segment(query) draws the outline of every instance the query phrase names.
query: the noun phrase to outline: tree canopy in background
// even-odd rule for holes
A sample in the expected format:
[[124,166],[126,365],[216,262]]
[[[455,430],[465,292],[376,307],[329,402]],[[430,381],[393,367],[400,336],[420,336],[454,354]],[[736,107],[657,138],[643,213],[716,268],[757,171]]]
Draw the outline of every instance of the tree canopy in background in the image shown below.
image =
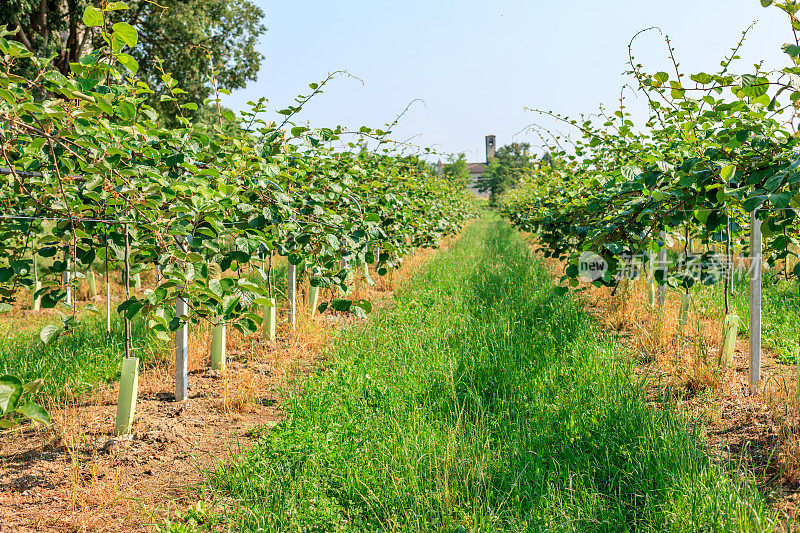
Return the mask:
[[[138,43],[129,53],[139,64],[138,74],[154,92],[148,96],[148,103],[159,111],[162,117],[173,116],[167,110],[174,110],[174,103],[162,101],[162,96],[170,94],[162,80],[162,73],[169,72],[184,92],[176,96],[181,104],[192,102],[198,105],[198,110],[187,109],[187,114],[198,119],[202,102],[214,92],[213,71],[219,89],[223,92],[244,87],[247,82],[256,79],[263,57],[256,49],[258,38],[267,30],[262,23],[264,12],[248,0],[161,0],[154,2],[143,0],[130,0],[126,2],[108,2],[107,9],[119,5],[106,20],[107,26],[126,22],[138,31]],[[12,28],[21,27],[20,32],[14,38],[39,57],[55,57],[53,63],[62,74],[69,75],[71,63],[100,46],[102,39],[99,29],[83,23],[84,10],[88,4],[85,0],[4,0],[0,5],[0,24]]]
[[470,180],[470,176],[465,154],[461,153],[456,156],[450,156],[449,161],[451,162],[442,165],[442,174],[447,177],[448,177],[451,183],[457,184],[464,188],[468,187]]
[[530,154],[530,144],[514,142],[499,148],[489,163],[486,172],[477,179],[477,187],[480,192],[490,192],[490,202],[494,203],[499,195],[516,184],[520,177],[529,169],[533,167],[535,156]]

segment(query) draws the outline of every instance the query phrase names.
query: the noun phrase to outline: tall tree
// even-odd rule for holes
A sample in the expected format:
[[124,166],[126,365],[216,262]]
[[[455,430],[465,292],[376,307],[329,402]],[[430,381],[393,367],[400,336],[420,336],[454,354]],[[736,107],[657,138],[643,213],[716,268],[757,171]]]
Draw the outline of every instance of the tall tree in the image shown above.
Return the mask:
[[442,174],[447,177],[448,177],[451,182],[465,189],[469,185],[470,177],[467,161],[464,154],[461,153],[456,156],[451,155],[449,158],[449,163],[442,165]]
[[[180,104],[192,102],[199,106],[214,92],[214,79],[222,92],[244,87],[247,82],[255,80],[263,57],[256,49],[258,38],[267,30],[262,23],[264,12],[248,0],[130,0],[126,2],[96,2],[96,6],[110,11],[106,18],[109,25],[124,21],[138,30],[140,43],[129,52],[139,64],[138,76],[149,84],[154,93],[149,96],[149,103],[160,111],[172,111],[161,116],[174,116],[174,102],[162,102],[162,96],[169,92],[162,80],[162,73],[169,72],[183,91],[176,97]],[[69,74],[71,64],[100,45],[102,37],[99,28],[89,27],[83,22],[84,10],[92,3],[85,0],[4,0],[0,5],[0,24],[11,28],[20,27],[16,39],[37,56],[46,57],[55,55],[54,65],[65,75]],[[185,113],[199,117],[200,110],[187,109]]]
[[514,142],[499,148],[491,160],[486,171],[477,181],[477,187],[480,192],[490,192],[490,201],[493,205],[499,196],[518,181],[519,177],[533,166],[534,158],[530,153],[530,144]]

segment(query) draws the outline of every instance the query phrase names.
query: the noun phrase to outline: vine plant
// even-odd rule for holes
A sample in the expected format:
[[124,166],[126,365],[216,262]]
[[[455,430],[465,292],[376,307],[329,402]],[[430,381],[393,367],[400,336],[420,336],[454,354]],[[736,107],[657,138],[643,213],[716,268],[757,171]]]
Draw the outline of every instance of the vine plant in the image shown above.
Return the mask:
[[537,111],[577,129],[579,138],[566,148],[558,135],[540,135],[552,156],[530,172],[522,184],[503,199],[502,210],[519,227],[536,232],[546,254],[568,261],[561,290],[580,286],[579,260],[582,253],[590,250],[604,258],[609,269],[592,283],[615,287],[624,276],[631,257],[640,253],[646,262],[675,239],[686,241],[688,252],[692,241],[700,239],[705,248],[693,254],[697,269],[655,266],[655,277],[659,283],[687,289],[696,283],[714,284],[724,278],[721,251],[747,247],[748,218],[753,211],[762,222],[766,259],[770,265],[785,264],[797,242],[800,225],[800,157],[796,127],[800,98],[800,22],[796,15],[800,7],[796,1],[773,2],[764,0],[760,4],[783,10],[791,26],[792,42],[783,46],[789,65],[777,71],[765,71],[759,63],[743,73],[732,73],[747,30],[716,73],[683,74],[669,39],[665,38],[672,72],[647,73],[630,52],[629,74],[635,83],[635,90],[647,97],[649,116],[642,127],[636,126],[620,97],[620,108],[611,114],[602,109],[597,118],[572,119],[550,111]]
[[[129,52],[139,41],[136,30],[124,22],[108,25],[109,12],[127,8],[123,2],[113,2],[85,9],[83,24],[97,28],[105,44],[71,65],[71,76],[60,75],[49,59],[36,58],[11,38],[13,31],[0,27],[0,167],[4,167],[0,189],[0,301],[9,302],[21,286],[33,287],[33,257],[54,258],[40,269],[44,283],[37,292],[43,307],[63,306],[70,312],[62,327],[48,329],[48,340],[64,332],[76,321],[75,308],[65,305],[66,289],[60,273],[88,269],[96,260],[118,266],[124,257],[127,237],[134,272],[157,267],[161,274],[158,286],[124,300],[117,309],[129,319],[142,313],[157,336],[164,338],[190,320],[221,318],[244,332],[255,332],[261,322],[260,306],[269,305],[270,287],[249,280],[247,271],[258,271],[267,280],[266,260],[278,253],[294,264],[311,266],[311,285],[347,291],[348,270],[364,261],[377,263],[380,275],[398,266],[410,247],[435,246],[440,237],[458,230],[476,211],[467,193],[444,180],[416,156],[403,155],[388,139],[389,132],[364,127],[354,132],[341,127],[313,129],[291,122],[304,104],[333,77],[309,86],[313,92],[280,112],[284,117],[280,125],[265,118],[267,99],[250,102],[250,108],[238,115],[220,110],[218,98],[205,102],[219,114],[215,124],[194,123],[182,115],[193,103],[178,105],[179,81],[166,72],[161,79],[171,92],[163,100],[174,101],[178,127],[168,128],[145,100],[152,89],[136,76],[138,65]],[[370,303],[337,298],[319,305],[364,315]],[[175,317],[174,302],[178,296],[187,300],[191,314]],[[379,139],[379,153],[365,151],[358,136]],[[16,75],[23,67],[36,75],[26,78]]]

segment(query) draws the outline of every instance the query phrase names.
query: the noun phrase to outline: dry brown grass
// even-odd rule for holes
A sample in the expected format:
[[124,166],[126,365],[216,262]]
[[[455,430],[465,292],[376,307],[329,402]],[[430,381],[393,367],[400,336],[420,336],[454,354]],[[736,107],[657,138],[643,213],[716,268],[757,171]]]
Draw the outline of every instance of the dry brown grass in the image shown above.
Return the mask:
[[[762,378],[755,389],[750,389],[748,339],[741,335],[737,340],[733,364],[729,367],[720,366],[718,358],[722,337],[723,304],[703,292],[693,299],[685,332],[678,329],[678,319],[681,295],[676,289],[667,290],[664,308],[660,310],[649,306],[646,279],[624,282],[615,295],[610,288],[589,287],[580,297],[585,307],[606,331],[614,332],[640,362],[638,373],[656,377],[649,383],[657,383],[652,392],[654,398],[666,392],[679,401],[683,409],[703,423],[703,429],[712,447],[719,455],[755,472],[773,491],[772,505],[782,513],[797,517],[800,504],[800,407],[797,396],[797,368],[778,363],[776,355],[762,348]],[[545,260],[548,268],[559,278],[565,265],[553,260]]]
[[229,372],[225,371],[223,378],[223,388],[222,409],[226,412],[254,412],[256,408],[259,392],[263,386],[263,380],[256,374],[244,371],[236,372]]

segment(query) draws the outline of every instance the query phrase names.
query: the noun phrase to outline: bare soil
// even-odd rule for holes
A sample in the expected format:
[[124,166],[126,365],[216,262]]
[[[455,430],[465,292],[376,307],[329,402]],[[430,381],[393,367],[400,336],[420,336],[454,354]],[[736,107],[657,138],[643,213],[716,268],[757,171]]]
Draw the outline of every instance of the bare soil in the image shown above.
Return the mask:
[[[15,531],[146,531],[203,498],[201,481],[218,461],[227,461],[249,448],[259,435],[282,421],[281,391],[286,384],[321,369],[331,329],[360,322],[356,318],[330,313],[311,318],[302,312],[295,332],[282,325],[276,342],[263,341],[257,334],[248,338],[236,332],[228,333],[228,363],[226,372],[209,371],[210,334],[206,329],[193,330],[190,337],[189,372],[189,401],[174,402],[173,367],[164,361],[140,372],[137,410],[131,434],[120,438],[113,435],[118,384],[109,384],[50,410],[53,423],[49,428],[30,426],[0,433],[0,532]],[[402,268],[390,277],[373,276],[376,286],[358,283],[352,296],[371,300],[376,309],[390,304],[398,285],[435,254],[435,250],[424,250],[407,257]],[[24,310],[14,311],[11,320],[32,322]],[[2,324],[11,331],[22,324]],[[446,239],[441,246],[445,249],[452,239]],[[44,320],[37,315],[36,324]]]

